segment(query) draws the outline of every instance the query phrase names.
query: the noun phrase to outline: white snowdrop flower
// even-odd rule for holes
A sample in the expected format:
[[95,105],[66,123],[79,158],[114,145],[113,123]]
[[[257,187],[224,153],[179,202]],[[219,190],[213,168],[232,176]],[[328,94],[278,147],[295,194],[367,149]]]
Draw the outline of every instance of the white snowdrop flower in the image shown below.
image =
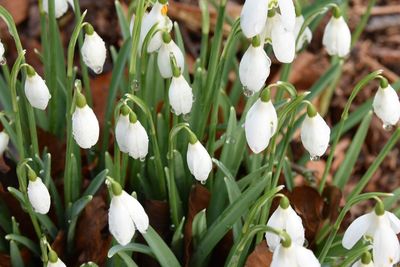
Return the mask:
[[389,127],[396,124],[399,120],[400,116],[400,103],[399,98],[395,90],[385,81],[381,83],[381,85],[375,95],[373,102],[373,108],[375,113],[382,121],[384,125],[384,128]]
[[369,252],[365,252],[359,260],[352,265],[352,267],[373,267],[375,266],[371,258],[371,254]]
[[203,183],[206,181],[212,169],[212,162],[211,158],[209,154],[205,148],[197,139],[193,133],[190,133],[190,141],[188,145],[187,156],[187,161],[188,167],[191,173],[195,178],[197,180]]
[[193,100],[193,94],[192,89],[188,82],[185,79],[181,73],[177,72],[173,75],[168,94],[170,103],[172,110],[177,116],[182,114],[183,115],[190,113],[192,108]]
[[307,26],[299,38],[300,31],[304,23],[304,17],[301,15],[296,17],[295,29],[294,30],[294,35],[297,40],[298,37],[298,42],[296,46],[296,51],[300,51],[304,46],[306,43],[310,43],[312,39],[312,33],[309,27]]
[[[302,223],[302,219],[296,213],[290,205],[287,197],[282,197],[280,203],[278,207],[271,216],[266,225],[279,230],[285,230],[290,237],[293,242],[300,246],[303,246],[305,239],[305,231]],[[266,234],[266,238],[268,246],[273,252],[280,243],[280,237],[274,234],[267,232]]]
[[144,160],[148,153],[148,147],[149,139],[146,131],[140,122],[138,121],[135,113],[131,112],[129,116],[130,122],[125,136],[127,148],[129,154],[132,158],[137,159]]
[[283,26],[289,31],[293,32],[295,28],[296,15],[295,8],[294,4],[292,0],[278,0],[278,4],[282,21]]
[[58,257],[55,251],[51,250],[50,251],[48,256],[49,258],[49,260],[47,264],[47,267],[66,267],[66,266],[62,260],[58,258]]
[[278,60],[283,63],[290,63],[294,60],[295,54],[296,40],[295,36],[294,29],[289,29],[285,27],[284,21],[282,16],[276,13],[273,17],[268,19],[271,24],[271,31],[270,36],[272,43],[272,47],[275,55]]
[[330,129],[324,120],[317,112],[313,106],[309,103],[307,110],[307,114],[302,124],[301,131],[301,140],[304,147],[309,152],[312,159],[316,159],[320,157],[324,154],[327,149],[329,145],[330,135]]
[[95,114],[91,108],[86,104],[86,100],[84,96],[79,92],[78,93],[76,103],[76,108],[72,116],[72,132],[74,139],[79,146],[84,149],[88,149],[95,145],[99,138],[99,124]]
[[392,213],[384,210],[384,205],[380,200],[376,205],[375,210],[359,217],[351,223],[351,224],[347,229],[343,237],[342,244],[346,249],[350,249],[364,236],[368,236],[372,238],[373,256],[375,266],[392,266],[400,261],[400,244],[397,236],[400,232],[400,220]]
[[105,44],[102,38],[96,33],[91,25],[87,24],[85,27],[85,33],[86,31],[84,42],[81,49],[82,58],[86,65],[93,70],[96,74],[100,74],[103,70],[104,62],[105,64],[106,56],[107,52]]
[[113,194],[110,205],[109,212],[108,220],[109,226],[109,231],[120,245],[127,245],[131,240],[134,234],[136,229],[143,234],[146,233],[149,226],[149,219],[143,207],[135,198],[123,191],[121,187],[117,182],[114,181],[111,183]]
[[3,44],[0,39],[0,65],[4,65],[6,62],[4,55],[5,51],[5,49]]
[[270,266],[273,267],[284,267],[282,266],[299,267],[305,266],[310,267],[319,267],[321,266],[319,262],[311,250],[309,250],[295,243],[293,243],[286,247],[280,243],[276,248],[273,253],[272,261]]
[[10,139],[8,134],[4,131],[1,131],[0,134],[0,157],[3,156],[3,155],[7,148],[9,143],[9,139]]
[[[62,16],[67,12],[68,8],[68,4],[67,0],[54,0],[55,2],[55,16],[56,18],[60,18]],[[43,10],[47,13],[49,13],[49,5],[48,1],[50,0],[43,0]]]
[[27,68],[27,78],[26,78],[24,91],[27,98],[32,107],[42,110],[45,110],[51,97],[49,90],[44,80],[35,71],[30,65]]
[[249,91],[252,94],[261,90],[265,83],[270,73],[271,61],[264,50],[263,46],[259,36],[255,36],[252,43],[244,54],[240,62],[239,67],[239,77],[245,91]]
[[51,203],[50,195],[48,190],[44,183],[42,182],[41,178],[37,177],[35,173],[32,169],[28,168],[28,173],[29,181],[27,189],[28,199],[32,206],[34,211],[40,214],[46,214],[49,212]]
[[243,6],[240,17],[240,24],[243,34],[248,38],[252,38],[260,34],[263,30],[267,19],[268,13],[268,8],[269,0],[246,0]]
[[278,124],[278,120],[276,111],[270,99],[268,90],[265,90],[262,95],[260,99],[257,100],[249,110],[246,116],[245,123],[245,134],[247,143],[252,151],[257,154],[263,151],[268,145],[271,138],[276,132]]
[[173,77],[173,70],[172,70],[170,57],[173,55],[179,68],[182,73],[185,66],[184,55],[180,49],[171,38],[168,32],[163,32],[163,42],[158,52],[157,61],[158,66],[161,76],[166,79]]
[[129,116],[129,112],[130,112],[129,108],[125,105],[121,108],[121,114],[120,114],[116,124],[115,133],[116,140],[119,148],[121,152],[126,153],[130,152],[129,151],[127,134],[130,123]]
[[344,57],[348,55],[350,51],[351,41],[351,33],[349,28],[343,17],[341,15],[335,14],[338,16],[332,16],[325,29],[323,37],[323,43],[329,55],[333,56],[335,55],[340,57]]

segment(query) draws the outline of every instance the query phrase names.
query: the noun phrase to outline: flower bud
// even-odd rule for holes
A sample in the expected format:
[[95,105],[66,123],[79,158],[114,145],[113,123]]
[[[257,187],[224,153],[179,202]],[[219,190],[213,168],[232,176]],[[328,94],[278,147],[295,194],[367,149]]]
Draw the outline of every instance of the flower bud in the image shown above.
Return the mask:
[[301,140],[304,147],[309,152],[312,159],[321,157],[324,154],[328,147],[330,138],[330,128],[319,114],[315,111],[313,115],[310,110],[310,108],[303,122],[301,129]]
[[188,146],[187,157],[187,161],[189,169],[191,173],[195,178],[197,180],[204,183],[207,179],[212,169],[212,162],[211,158],[209,154],[205,148],[199,141],[191,140],[193,143],[189,142]]
[[[45,110],[51,97],[49,90],[45,82],[33,69],[30,70],[34,72],[29,73],[29,70],[25,83],[25,94],[28,100],[32,107],[42,110]],[[32,67],[27,67],[30,68]]]
[[103,70],[104,62],[105,64],[106,56],[107,52],[105,44],[101,37],[94,31],[92,25],[85,25],[86,32],[84,42],[81,49],[82,58],[86,65],[93,70],[96,74],[100,74]]
[[185,66],[184,57],[180,49],[175,43],[173,40],[169,40],[171,41],[168,43],[163,42],[158,52],[157,61],[158,66],[161,76],[166,79],[172,77],[173,75],[170,58],[171,53],[174,57],[175,57],[177,65],[180,69],[182,73],[183,71]]
[[276,133],[277,128],[278,124],[278,120],[276,111],[271,101],[266,99],[263,101],[262,99],[258,99],[249,110],[246,116],[245,123],[245,132],[247,143],[252,151],[257,154],[261,152],[266,149],[272,136]]
[[378,91],[377,91],[373,101],[373,109],[375,113],[382,121],[385,126],[390,126],[395,125],[399,121],[400,115],[400,103],[399,98],[395,90],[389,85],[383,88],[379,87]]
[[35,212],[42,214],[47,214],[50,208],[51,203],[49,191],[45,185],[39,177],[33,178],[35,177],[30,177],[27,190],[29,200]]
[[130,115],[130,121],[128,129],[127,129],[125,138],[128,151],[129,154],[132,158],[137,159],[144,160],[148,153],[148,147],[149,139],[146,131],[140,122],[136,119],[136,115],[132,112]]
[[0,157],[3,156],[4,153],[7,148],[9,143],[9,139],[10,139],[8,134],[4,131],[1,131],[0,134]]
[[193,95],[192,88],[181,74],[177,77],[173,77],[170,85],[168,94],[170,103],[172,110],[176,115],[187,114],[191,112],[193,101]]
[[343,17],[341,16],[338,17],[332,16],[325,29],[323,37],[323,43],[329,55],[333,56],[335,55],[340,57],[344,57],[348,55],[350,51],[351,41],[351,34],[350,30]]

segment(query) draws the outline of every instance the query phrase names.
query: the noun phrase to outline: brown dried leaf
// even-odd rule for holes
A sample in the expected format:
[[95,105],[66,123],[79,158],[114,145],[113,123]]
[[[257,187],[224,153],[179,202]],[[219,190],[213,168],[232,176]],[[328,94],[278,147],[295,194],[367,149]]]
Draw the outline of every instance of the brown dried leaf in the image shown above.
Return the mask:
[[[6,10],[10,12],[17,26],[19,24],[26,19],[28,13],[28,9],[29,5],[28,0],[0,0],[0,5],[4,7]],[[5,30],[6,29],[6,25],[1,20],[0,28],[1,30]]]
[[267,244],[265,240],[264,240],[259,244],[257,245],[255,249],[249,256],[245,264],[245,267],[269,267],[272,261],[272,253],[268,248]]
[[329,218],[330,222],[335,222],[339,214],[341,205],[342,194],[341,190],[337,187],[332,185],[329,185],[324,188],[322,195],[324,199],[323,218],[328,220]]

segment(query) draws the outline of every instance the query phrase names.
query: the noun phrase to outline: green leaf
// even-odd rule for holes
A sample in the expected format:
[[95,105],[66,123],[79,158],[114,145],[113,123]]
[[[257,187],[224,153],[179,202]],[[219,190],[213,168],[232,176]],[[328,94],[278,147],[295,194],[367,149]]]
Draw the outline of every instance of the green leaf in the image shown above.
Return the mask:
[[175,255],[180,259],[182,258],[183,250],[183,241],[184,239],[183,228],[185,224],[185,217],[183,217],[179,225],[176,229],[173,235],[171,243],[171,248]]
[[21,267],[25,266],[17,244],[16,242],[11,240],[10,243],[10,249],[11,263],[13,267]]
[[118,245],[116,245],[114,246],[109,249],[108,254],[107,253],[108,258],[111,258],[116,254],[120,252],[127,252],[125,251],[133,252],[137,252],[148,255],[148,256],[155,257],[155,256],[152,251],[148,246],[141,244],[134,243],[130,243],[124,246]]
[[127,19],[125,16],[124,12],[120,3],[118,0],[115,1],[115,6],[118,19],[120,28],[122,33],[123,39],[124,40],[126,40],[130,38],[131,32],[130,34],[129,24]]
[[57,235],[58,231],[57,227],[54,224],[51,220],[47,215],[40,214],[36,214],[37,219],[38,219],[42,226],[46,229],[48,233],[51,237],[53,239],[55,239]]
[[105,169],[96,176],[91,182],[87,188],[82,195],[82,196],[95,195],[99,188],[101,187],[105,180],[108,174],[108,169]]
[[156,257],[159,263],[162,267],[177,267],[181,266],[180,264],[168,246],[151,226],[150,225],[147,231],[143,236],[146,241]]
[[25,207],[26,203],[25,204],[25,199],[23,195],[20,191],[15,188],[11,187],[9,187],[7,188],[10,193],[18,200],[23,207]]
[[207,230],[206,215],[206,210],[204,209],[202,210],[194,216],[192,224],[192,231],[193,245],[196,250],[196,248],[198,243],[204,235]]
[[40,251],[36,243],[26,237],[16,234],[9,234],[5,236],[5,239],[8,240],[14,241],[26,247],[35,254],[36,254],[36,256],[40,257]]
[[70,214],[69,219],[73,219],[77,217],[83,210],[92,199],[94,197],[91,195],[86,195],[88,196],[84,196],[79,199],[72,205]]
[[134,262],[132,258],[124,252],[120,251],[122,252],[118,252],[117,254],[125,263],[127,267],[138,267],[138,265]]

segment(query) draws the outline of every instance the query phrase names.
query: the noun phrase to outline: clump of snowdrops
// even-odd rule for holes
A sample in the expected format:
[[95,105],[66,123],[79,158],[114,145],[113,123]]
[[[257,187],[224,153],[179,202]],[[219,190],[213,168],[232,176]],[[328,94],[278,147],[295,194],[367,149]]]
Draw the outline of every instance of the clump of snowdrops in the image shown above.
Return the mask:
[[[224,266],[242,266],[256,245],[265,240],[273,255],[271,266],[394,266],[400,259],[398,234],[400,230],[399,210],[389,211],[398,198],[398,194],[363,191],[373,174],[400,138],[400,129],[396,126],[400,116],[400,104],[396,91],[400,84],[391,85],[380,70],[371,73],[356,84],[337,125],[328,125],[312,101],[339,79],[343,64],[366,24],[374,1],[370,1],[369,7],[352,35],[346,23],[346,1],[318,1],[310,5],[305,1],[279,0],[246,0],[239,18],[230,18],[226,13],[226,0],[217,1],[217,19],[211,35],[209,7],[206,0],[199,1],[202,13],[201,52],[190,71],[185,59],[185,48],[178,23],[169,20],[167,0],[149,1],[133,1],[127,17],[117,0],[115,4],[123,40],[121,48],[108,47],[91,24],[85,21],[86,11],[81,14],[78,0],[39,0],[43,50],[36,52],[43,64],[44,74],[40,75],[26,60],[16,27],[9,13],[0,6],[0,14],[15,42],[15,47],[0,46],[3,68],[0,93],[3,110],[0,115],[4,129],[0,134],[0,155],[12,158],[17,165],[18,188],[7,187],[30,218],[36,237],[30,240],[21,232],[15,219],[2,212],[0,224],[6,240],[0,240],[1,250],[9,252],[13,266],[24,266],[20,251],[24,246],[46,266],[64,266],[73,253],[76,228],[79,216],[104,183],[109,193],[108,226],[114,240],[108,254],[108,266],[136,266],[131,253],[147,253],[165,267],[183,266],[183,232],[191,187],[199,183],[211,192],[210,205],[193,218],[192,235],[196,237],[189,266],[206,266],[216,245],[232,229],[233,244]],[[333,175],[332,184],[342,190],[348,182],[373,115],[372,111],[379,117],[385,130],[391,131],[393,135],[346,199],[334,223],[326,221],[311,249],[305,237],[303,222],[282,189],[293,190],[295,172],[290,144],[296,130],[300,130],[304,153],[297,165],[303,165],[309,160],[326,160],[325,171],[318,181],[305,181],[322,193],[327,183],[336,147],[341,136],[360,123],[343,165]],[[331,66],[307,92],[301,92],[287,82],[291,69],[291,64],[312,40],[312,33],[324,16],[330,16],[322,41],[327,53],[332,57]],[[102,73],[106,57],[114,61],[103,126],[94,112],[89,76]],[[172,240],[163,240],[153,228],[143,204],[145,199],[163,201],[169,205]],[[51,161],[60,155],[50,155],[46,149],[39,150],[38,127],[66,141],[64,174],[52,178]],[[75,26],[66,52],[61,45],[57,19],[68,11],[71,4],[75,15]],[[368,200],[375,201],[375,208],[353,221],[344,233],[338,232],[345,216],[353,206]],[[375,98],[350,113],[352,102],[358,93],[370,82],[376,85]],[[282,63],[280,81],[266,85],[273,56]],[[51,246],[60,230],[66,233],[66,250],[59,256]],[[8,49],[16,49],[19,57],[6,65],[4,57]],[[93,165],[90,177],[81,177],[84,164]],[[239,115],[235,108],[243,97],[245,101],[244,111]],[[64,192],[58,192],[55,181],[62,179]],[[48,215],[51,209],[55,210],[57,221],[52,221]],[[273,199],[279,199],[278,208],[270,209]],[[222,29],[226,23],[231,27],[226,37]],[[83,187],[83,178],[90,178],[90,185]],[[140,235],[144,238],[145,244],[137,243]],[[282,174],[285,179],[285,184],[278,184]],[[245,51],[238,61],[237,51]],[[73,64],[78,56],[80,60],[78,67]],[[96,266],[96,262],[89,262],[84,266]],[[228,78],[232,73],[236,77],[232,82]]]

